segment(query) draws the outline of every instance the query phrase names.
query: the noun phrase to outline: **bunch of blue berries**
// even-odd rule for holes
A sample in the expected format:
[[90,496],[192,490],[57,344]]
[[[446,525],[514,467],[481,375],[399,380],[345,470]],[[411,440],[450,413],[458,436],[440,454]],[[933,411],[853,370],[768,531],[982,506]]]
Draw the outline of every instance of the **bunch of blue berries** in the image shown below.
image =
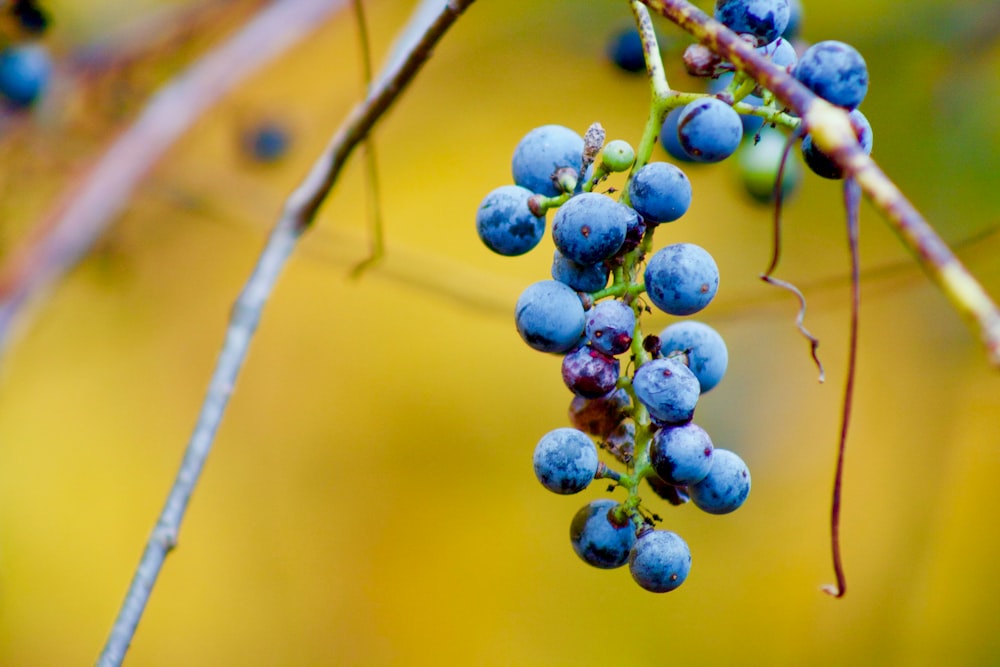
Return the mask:
[[[556,428],[539,439],[533,457],[535,474],[544,487],[561,495],[581,492],[595,479],[606,479],[629,493],[623,501],[600,499],[583,506],[571,520],[570,537],[575,552],[590,566],[608,569],[627,565],[642,588],[657,592],[672,591],[687,578],[692,557],[680,535],[654,526],[659,517],[646,508],[639,495],[641,482],[672,504],[692,503],[711,514],[725,514],[738,508],[750,493],[750,472],[737,454],[714,446],[707,432],[692,421],[700,395],[716,386],[727,368],[728,352],[721,336],[706,323],[679,320],[657,335],[643,335],[642,317],[654,307],[675,317],[696,314],[713,300],[719,285],[718,267],[709,252],[692,243],[674,243],[652,252],[655,229],[683,217],[692,200],[691,183],[679,167],[662,161],[635,167],[635,150],[625,141],[604,142],[603,130],[595,123],[584,137],[561,125],[548,125],[531,130],[515,147],[512,163],[513,184],[494,189],[481,203],[476,218],[479,236],[492,251],[513,257],[531,251],[545,234],[547,213],[553,210],[551,234],[555,246],[550,279],[527,286],[515,305],[515,326],[523,341],[536,350],[562,356],[561,375],[572,395],[569,427]],[[615,199],[613,190],[599,191],[607,176],[627,171],[626,185]],[[620,471],[599,461],[598,447],[625,468]]]

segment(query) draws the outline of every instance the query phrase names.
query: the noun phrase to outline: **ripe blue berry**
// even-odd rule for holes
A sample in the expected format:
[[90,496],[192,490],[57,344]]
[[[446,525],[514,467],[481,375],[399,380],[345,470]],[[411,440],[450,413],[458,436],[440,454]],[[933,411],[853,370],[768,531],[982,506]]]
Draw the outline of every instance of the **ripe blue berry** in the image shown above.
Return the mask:
[[585,330],[587,336],[592,346],[608,355],[615,355],[622,354],[630,348],[632,341],[632,335],[635,329],[636,320],[633,308],[618,300],[606,300],[598,303],[587,312]]
[[758,40],[758,44],[764,44],[774,41],[786,29],[790,16],[788,0],[717,0],[714,17],[735,32],[754,35]]
[[707,432],[693,423],[682,425],[665,427],[655,432],[650,449],[650,462],[658,476],[667,483],[682,486],[696,483],[703,480],[713,466],[713,444]]
[[536,476],[543,486],[553,492],[560,494],[572,494],[580,492],[590,484],[598,468],[599,461],[597,451],[593,441],[584,433],[574,428],[558,428],[544,435],[537,444],[533,456],[533,463]]
[[0,54],[0,95],[15,107],[29,107],[42,95],[48,84],[51,77],[52,65],[48,52],[41,44],[27,44],[7,47]]
[[[801,151],[807,165],[815,174],[828,179],[842,179],[844,175],[843,171],[830,157],[815,146],[810,135],[806,135],[802,142]],[[862,150],[867,154],[871,153],[873,145],[873,132],[871,124],[863,113],[859,109],[854,109],[848,114]]]
[[544,235],[545,218],[532,214],[528,207],[527,201],[533,194],[530,190],[516,185],[506,185],[495,189],[485,196],[479,207],[476,217],[477,233],[486,246],[498,254],[506,256],[522,255],[535,247]]
[[714,97],[707,97],[695,101],[685,106],[677,121],[678,141],[685,152],[698,162],[719,162],[730,156],[737,148],[743,135],[743,124],[739,114],[729,105]]
[[564,284],[556,281],[541,281],[531,285],[522,292],[515,306],[515,319],[516,327],[523,340],[531,347],[539,351],[560,353],[568,351],[578,344],[583,333],[585,324],[585,315],[582,302],[576,292]]
[[571,198],[557,210],[553,220],[552,233],[554,245],[568,258],[582,265],[595,264],[608,258],[618,252],[625,240],[629,225],[637,218],[634,210],[604,195],[596,193],[582,193]]
[[645,287],[649,299],[659,308],[669,314],[681,316],[693,314],[701,310],[709,304],[717,292],[719,281],[718,268],[710,254],[699,246],[688,243],[679,243],[662,248],[651,257],[644,272]]
[[790,71],[798,63],[798,56],[791,42],[787,39],[780,37],[772,42],[757,48],[757,52],[769,58],[777,66]]
[[646,407],[652,419],[665,424],[681,424],[691,421],[700,393],[700,386],[696,377],[685,364],[674,358],[662,358],[650,361],[644,364],[636,371],[632,382],[636,396]]
[[557,248],[554,252],[551,274],[554,279],[564,283],[576,291],[581,292],[595,292],[604,288],[607,284],[610,272],[607,266],[602,263],[587,265],[582,265],[568,259]]
[[646,222],[671,222],[683,216],[689,208],[692,197],[691,184],[686,174],[676,166],[665,162],[653,162],[645,165],[633,174],[628,191],[630,204]]
[[290,143],[290,135],[286,127],[279,123],[272,121],[266,121],[256,125],[245,132],[243,136],[243,144],[245,152],[256,161],[264,163],[273,163],[284,157],[288,150]]
[[649,530],[638,538],[629,555],[629,570],[634,580],[643,588],[649,591],[659,593],[672,591],[681,585],[687,578],[691,565],[691,556],[689,547],[681,537],[674,532],[661,530]]
[[600,499],[591,502],[578,511],[571,522],[570,531],[571,544],[578,556],[591,566],[604,569],[611,569],[623,566],[628,561],[630,552],[636,540],[634,527],[628,519],[620,526],[613,517],[612,511],[619,505],[614,500]]
[[707,476],[698,483],[688,486],[688,492],[695,505],[704,511],[713,514],[725,514],[736,510],[742,505],[749,493],[751,485],[750,473],[746,465],[738,455],[726,449],[716,448],[713,453],[713,465]]
[[683,111],[683,107],[678,107],[669,112],[665,119],[660,132],[660,142],[666,152],[676,160],[688,163],[696,161],[686,152],[678,139],[677,124],[678,119]]
[[636,28],[630,27],[613,34],[607,48],[608,56],[614,65],[627,72],[636,73],[645,71],[645,61],[642,40]]
[[562,363],[562,377],[566,385],[574,394],[587,398],[596,398],[607,395],[614,389],[619,376],[620,364],[618,360],[588,345],[584,345],[566,354]]
[[819,96],[836,105],[851,109],[857,107],[862,101],[867,93],[869,80],[867,66],[861,54],[850,45],[834,40],[829,40],[813,44],[801,56],[792,73],[795,78]]
[[555,172],[562,168],[569,168],[579,172],[582,166],[582,156],[584,145],[582,137],[571,129],[558,125],[546,125],[534,129],[524,136],[515,148],[512,160],[512,172],[515,183],[535,193],[551,197],[559,195],[561,191],[553,179]]
[[715,387],[722,379],[726,371],[728,363],[728,350],[722,337],[715,329],[701,322],[688,320],[671,324],[660,333],[661,353],[666,356],[673,352],[687,352],[688,365],[699,381],[701,394]]

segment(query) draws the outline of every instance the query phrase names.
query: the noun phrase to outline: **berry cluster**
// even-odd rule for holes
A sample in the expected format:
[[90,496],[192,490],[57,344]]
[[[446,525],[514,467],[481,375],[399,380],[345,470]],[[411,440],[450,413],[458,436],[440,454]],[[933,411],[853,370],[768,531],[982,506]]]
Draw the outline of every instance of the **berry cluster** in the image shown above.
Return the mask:
[[0,100],[6,106],[13,109],[23,109],[31,106],[41,97],[48,86],[52,71],[52,61],[47,49],[38,39],[48,26],[48,16],[34,1],[18,0],[0,9],[2,16],[0,35]]
[[[605,141],[604,129],[596,122],[583,137],[560,124],[533,128],[515,147],[512,162],[513,184],[496,188],[483,199],[476,216],[478,236],[492,251],[505,256],[523,255],[537,246],[545,234],[547,213],[552,210],[551,236],[555,248],[550,279],[537,282],[524,289],[515,306],[515,326],[523,341],[538,351],[562,355],[562,379],[571,392],[570,427],[557,428],[541,437],[534,451],[534,471],[544,487],[557,494],[578,494],[595,479],[606,479],[627,492],[625,500],[598,499],[580,509],[570,523],[572,549],[588,564],[607,569],[628,565],[634,580],[647,591],[666,592],[681,586],[690,571],[691,553],[679,534],[655,527],[660,518],[649,510],[638,496],[643,479],[656,495],[676,506],[689,502],[710,514],[725,514],[740,508],[750,492],[750,470],[735,452],[715,447],[707,432],[692,421],[699,398],[718,384],[727,369],[728,352],[722,337],[706,323],[688,320],[676,321],[657,335],[643,334],[642,317],[654,308],[680,318],[701,312],[713,299],[720,284],[717,264],[705,249],[690,243],[674,243],[653,251],[653,237],[659,226],[681,219],[691,205],[692,189],[687,175],[673,163],[649,161],[656,130],[666,151],[680,163],[715,163],[732,156],[751,136],[754,147],[765,146],[769,164],[782,155],[785,139],[768,134],[779,125],[794,129],[800,121],[777,106],[772,93],[705,48],[694,45],[683,56],[690,73],[719,80],[712,93],[653,98],[655,125],[643,135],[638,154],[625,140]],[[715,17],[820,96],[851,111],[859,143],[870,151],[872,130],[857,108],[867,91],[868,76],[864,61],[852,47],[839,42],[821,42],[798,54],[789,41],[799,22],[800,5],[788,0],[718,0]],[[807,133],[801,147],[806,164],[827,179],[843,177],[833,162],[815,147]],[[623,70],[636,71],[635,39],[619,34],[608,54]],[[754,191],[763,200],[774,188],[774,173],[765,187],[766,175],[754,177]],[[620,472],[599,459],[598,446],[625,468]],[[626,175],[620,191],[605,182],[616,172]],[[757,160],[742,158],[748,172],[766,172]]]

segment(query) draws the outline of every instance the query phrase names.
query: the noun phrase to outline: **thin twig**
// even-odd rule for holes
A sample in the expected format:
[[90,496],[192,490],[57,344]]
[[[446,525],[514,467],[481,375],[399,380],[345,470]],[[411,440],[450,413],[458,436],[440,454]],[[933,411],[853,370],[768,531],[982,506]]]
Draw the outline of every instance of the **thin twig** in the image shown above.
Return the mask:
[[714,52],[732,63],[774,94],[777,99],[801,118],[815,145],[844,170],[846,177],[853,177],[930,277],[946,295],[954,306],[978,332],[985,346],[991,364],[1000,368],[1000,310],[980,284],[898,188],[860,147],[846,111],[818,97],[792,77],[786,70],[776,66],[730,30],[685,0],[640,0],[645,4],[682,28]]
[[98,664],[102,667],[120,666],[167,554],[176,544],[178,532],[188,504],[210,452],[213,441],[265,304],[287,260],[301,235],[308,229],[337,179],[346,160],[400,95],[429,57],[434,46],[474,0],[455,0],[443,8],[437,19],[386,76],[381,77],[363,102],[356,106],[319,157],[304,180],[291,195],[232,311],[224,343],[195,427],[176,478],[161,514],[149,540],[127,595]]
[[263,9],[243,28],[157,92],[137,119],[118,137],[78,184],[66,193],[23,245],[13,252],[0,268],[0,342],[6,339],[14,320],[28,303],[35,299],[85,256],[125,206],[135,188],[171,145],[225,94],[315,29],[325,18],[345,4],[346,0],[280,0]]

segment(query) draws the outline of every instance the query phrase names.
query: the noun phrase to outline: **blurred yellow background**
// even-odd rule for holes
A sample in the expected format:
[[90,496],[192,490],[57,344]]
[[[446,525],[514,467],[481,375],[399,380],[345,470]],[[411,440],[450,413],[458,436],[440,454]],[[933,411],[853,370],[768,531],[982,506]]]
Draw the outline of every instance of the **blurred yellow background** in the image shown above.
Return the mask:
[[[731,356],[727,378],[700,403],[697,420],[720,446],[737,450],[752,468],[754,490],[740,512],[722,517],[648,501],[691,546],[694,564],[688,582],[670,595],[646,594],[622,571],[599,571],[582,564],[567,543],[569,519],[580,505],[606,493],[600,483],[576,497],[555,497],[534,480],[530,454],[542,433],[566,424],[569,393],[561,382],[558,358],[528,350],[513,330],[512,306],[523,286],[548,277],[551,240],[520,259],[493,256],[475,236],[474,211],[487,191],[510,181],[509,156],[519,138],[534,126],[556,122],[580,130],[599,120],[610,136],[637,142],[646,116],[646,82],[617,72],[603,57],[608,34],[630,20],[626,2],[480,0],[446,37],[427,68],[376,132],[388,253],[385,263],[356,282],[346,274],[366,254],[367,196],[362,161],[356,157],[275,289],[187,518],[126,659],[127,665],[1000,665],[1000,496],[1000,379],[967,329],[870,207],[862,210],[862,263],[873,272],[864,282],[856,404],[847,460],[842,536],[850,592],[843,601],[830,599],[818,587],[831,581],[828,518],[849,320],[845,232],[838,186],[811,176],[787,208],[785,256],[777,275],[800,283],[810,300],[806,325],[819,336],[829,380],[821,386],[794,325],[794,301],[758,281],[770,255],[770,213],[742,196],[731,165],[689,167],[695,199],[686,217],[661,229],[656,242],[695,241],[713,252],[722,276],[719,297],[700,317],[725,335]],[[356,28],[345,11],[227,97],[170,151],[99,246],[32,315],[0,359],[0,665],[80,665],[96,660],[179,463],[223,336],[228,312],[285,198],[363,91]],[[961,252],[994,297],[1000,297],[998,152],[1000,71],[996,5],[988,0],[806,2],[804,38],[847,40],[866,55],[873,85],[863,108],[875,129],[875,157],[950,242],[994,232]],[[125,93],[121,118],[36,112],[33,125],[6,139],[1,165],[4,251],[69,181],[67,165],[84,165],[142,104]],[[56,20],[48,42],[60,55],[128,26],[155,3],[47,2]],[[291,153],[277,165],[252,164],[240,151],[240,131],[263,118],[277,118],[292,129]],[[384,54],[415,2],[367,2],[375,54]],[[145,64],[133,80],[145,95],[227,31],[212,24],[195,50]],[[658,21],[668,46],[668,74],[676,88],[698,86],[679,73],[679,30]],[[663,314],[648,318],[651,333],[669,322]]]

